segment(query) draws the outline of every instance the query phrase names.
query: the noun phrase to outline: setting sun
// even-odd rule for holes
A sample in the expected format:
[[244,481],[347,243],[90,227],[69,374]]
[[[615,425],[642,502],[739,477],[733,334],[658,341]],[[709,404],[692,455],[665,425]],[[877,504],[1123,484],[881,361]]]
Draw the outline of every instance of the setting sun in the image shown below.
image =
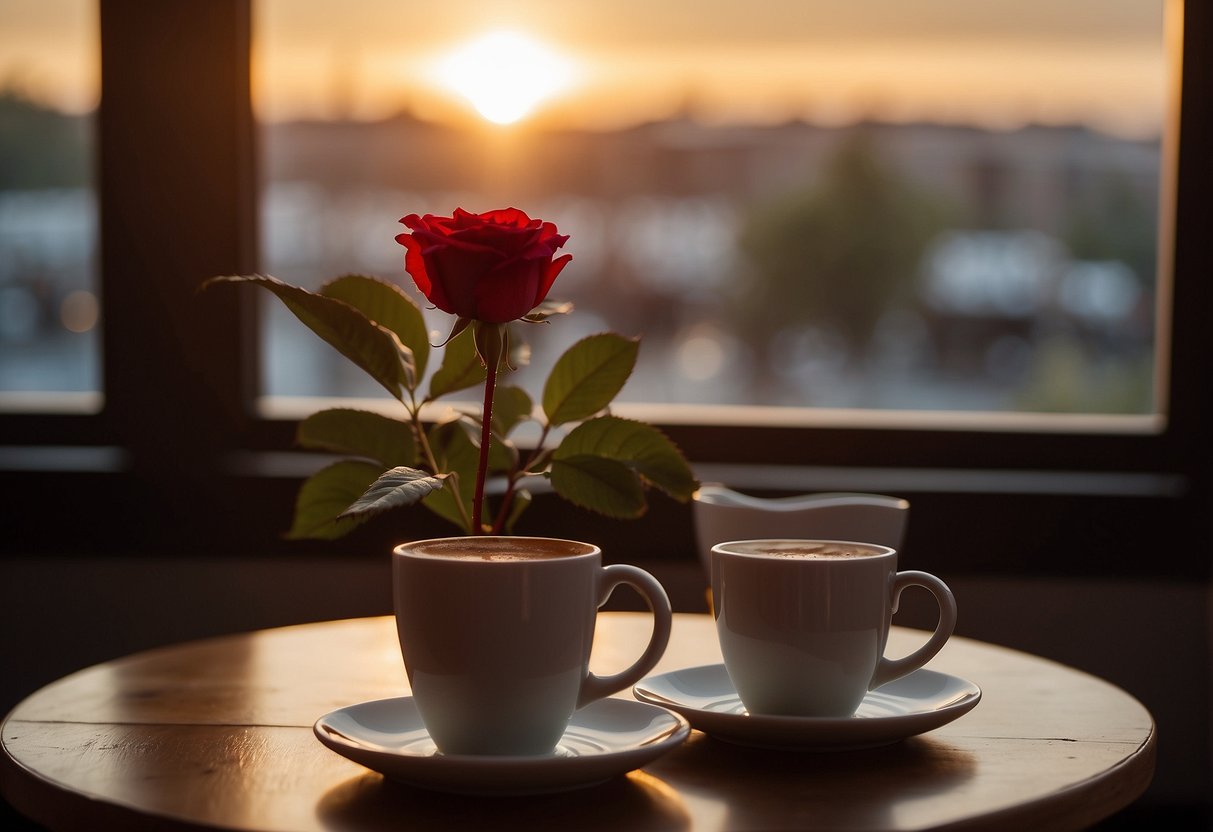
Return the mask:
[[496,31],[482,36],[460,47],[443,60],[438,69],[439,78],[443,85],[465,97],[485,119],[500,124],[513,123],[529,114],[537,104],[569,86],[573,75],[572,63],[544,45],[518,32]]

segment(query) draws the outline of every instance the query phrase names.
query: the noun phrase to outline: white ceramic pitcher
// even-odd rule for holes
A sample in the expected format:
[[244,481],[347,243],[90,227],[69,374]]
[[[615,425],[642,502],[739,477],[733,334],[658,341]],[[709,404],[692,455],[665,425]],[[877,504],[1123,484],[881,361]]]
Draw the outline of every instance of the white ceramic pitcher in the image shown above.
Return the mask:
[[693,506],[695,529],[700,559],[706,574],[711,573],[711,548],[720,542],[769,538],[836,540],[875,544],[901,550],[909,515],[909,502],[902,498],[876,494],[849,492],[825,492],[778,498],[761,498],[741,493],[720,484],[703,484],[696,493]]

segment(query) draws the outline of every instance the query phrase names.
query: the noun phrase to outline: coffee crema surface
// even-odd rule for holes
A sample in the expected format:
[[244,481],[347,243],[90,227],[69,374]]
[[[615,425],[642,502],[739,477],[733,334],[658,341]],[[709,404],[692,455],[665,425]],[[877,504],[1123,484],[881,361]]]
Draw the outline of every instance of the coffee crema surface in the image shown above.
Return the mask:
[[408,553],[426,557],[493,562],[522,562],[581,556],[593,553],[593,547],[571,541],[532,538],[477,540],[470,538],[429,541],[415,547],[408,547]]
[[722,548],[725,553],[785,559],[819,560],[857,559],[877,557],[888,554],[889,550],[882,547],[867,546],[860,544],[800,541],[780,541],[767,540],[735,543]]

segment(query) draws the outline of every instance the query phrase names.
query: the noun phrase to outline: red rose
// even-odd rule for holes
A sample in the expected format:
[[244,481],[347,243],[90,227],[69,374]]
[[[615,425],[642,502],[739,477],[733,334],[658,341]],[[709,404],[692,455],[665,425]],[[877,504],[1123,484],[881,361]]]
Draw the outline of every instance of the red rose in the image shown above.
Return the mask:
[[569,238],[558,233],[554,224],[530,218],[520,210],[509,208],[476,215],[456,208],[453,218],[411,214],[401,220],[413,233],[397,235],[396,240],[406,248],[405,267],[422,293],[439,309],[460,317],[490,323],[504,323],[523,317],[543,301],[558,274],[572,257],[568,253],[554,260],[555,253]]

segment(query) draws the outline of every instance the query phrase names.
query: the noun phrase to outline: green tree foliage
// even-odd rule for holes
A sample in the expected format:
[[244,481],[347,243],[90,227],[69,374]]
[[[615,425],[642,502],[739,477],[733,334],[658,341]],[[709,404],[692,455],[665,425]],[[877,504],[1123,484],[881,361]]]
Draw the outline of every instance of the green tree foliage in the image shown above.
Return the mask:
[[1097,182],[1070,219],[1064,240],[1074,258],[1080,260],[1116,260],[1127,264],[1144,286],[1153,286],[1155,279],[1157,244],[1156,234],[1157,212],[1155,204],[1143,195],[1124,174],[1108,174]]
[[749,343],[764,344],[781,329],[809,325],[831,325],[858,351],[864,347],[883,311],[914,291],[924,247],[948,224],[949,211],[931,196],[922,193],[883,162],[872,140],[860,132],[842,143],[819,180],[755,211],[746,221],[739,244],[751,271],[736,287],[736,319]]
[[21,93],[12,89],[0,89],[0,190],[20,190],[86,186],[90,180],[90,121],[89,117],[69,115],[40,106]]

